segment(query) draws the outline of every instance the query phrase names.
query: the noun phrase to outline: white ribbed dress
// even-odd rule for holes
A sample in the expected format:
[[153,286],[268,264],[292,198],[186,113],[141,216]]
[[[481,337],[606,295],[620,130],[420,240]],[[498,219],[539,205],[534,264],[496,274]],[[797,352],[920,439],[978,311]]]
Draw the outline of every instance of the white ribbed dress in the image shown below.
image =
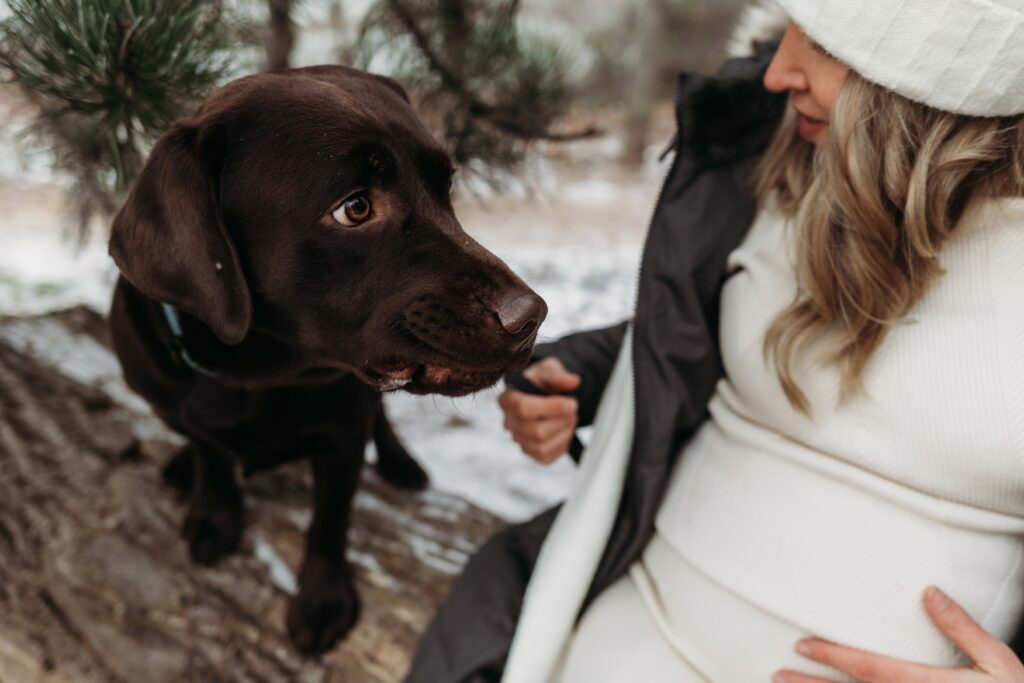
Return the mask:
[[836,368],[813,362],[817,344],[800,357],[794,372],[813,409],[813,420],[794,410],[784,397],[773,366],[762,361],[762,341],[769,322],[796,294],[791,228],[776,213],[762,212],[739,248],[730,253],[721,303],[720,340],[726,372],[709,406],[711,416],[685,448],[657,518],[657,533],[632,572],[601,596],[583,618],[570,645],[560,683],[765,682],[778,668],[789,667],[839,680],[850,680],[793,652],[797,638],[813,635],[903,659],[950,666],[966,661],[932,623],[920,603],[926,585],[941,586],[992,634],[1008,640],[1024,612],[1024,199],[1008,199],[975,203],[942,249],[940,262],[946,270],[908,315],[909,323],[893,328],[866,369],[866,392],[837,407],[839,377]]

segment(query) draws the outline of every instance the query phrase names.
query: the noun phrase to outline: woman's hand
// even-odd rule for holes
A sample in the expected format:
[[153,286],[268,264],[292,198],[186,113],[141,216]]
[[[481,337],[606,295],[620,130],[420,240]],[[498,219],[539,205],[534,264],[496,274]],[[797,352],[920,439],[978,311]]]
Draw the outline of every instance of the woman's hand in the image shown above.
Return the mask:
[[[1024,665],[1009,646],[990,635],[959,606],[933,585],[924,592],[924,603],[928,614],[937,625],[973,662],[973,668],[944,668],[902,661],[813,638],[801,640],[797,645],[797,652],[815,661],[823,663],[866,683],[1024,683]],[[831,683],[826,679],[784,670],[776,673],[772,683]]]
[[[546,396],[529,394],[508,388],[497,400],[505,415],[504,426],[526,454],[542,464],[551,464],[568,449],[578,421],[577,400],[571,397],[554,395]],[[552,357],[548,357],[528,367],[523,373],[524,377],[542,390],[551,394],[558,394],[574,390],[579,386],[580,376],[567,371],[560,361]]]

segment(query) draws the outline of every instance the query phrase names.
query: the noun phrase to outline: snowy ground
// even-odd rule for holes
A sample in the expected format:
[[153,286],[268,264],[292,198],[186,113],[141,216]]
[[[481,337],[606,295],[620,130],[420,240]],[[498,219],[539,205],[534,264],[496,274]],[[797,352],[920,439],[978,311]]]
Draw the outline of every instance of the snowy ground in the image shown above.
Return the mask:
[[[628,316],[632,308],[639,252],[663,169],[653,164],[640,173],[622,173],[611,159],[615,141],[597,141],[576,147],[569,158],[541,162],[531,173],[529,182],[512,195],[482,200],[465,195],[455,207],[466,230],[505,261],[548,302],[550,314],[541,331],[541,339],[553,339],[573,330],[612,324]],[[17,154],[10,135],[0,135],[0,315],[39,313],[81,303],[106,313],[116,272],[105,250],[105,226],[97,226],[92,241],[79,246],[69,232],[74,222],[66,215],[64,182],[47,173],[42,160]],[[388,410],[401,434],[430,473],[437,489],[455,494],[511,520],[522,520],[565,496],[575,471],[567,457],[548,468],[533,464],[502,430],[495,389],[468,398],[415,397],[399,393],[386,396]]]

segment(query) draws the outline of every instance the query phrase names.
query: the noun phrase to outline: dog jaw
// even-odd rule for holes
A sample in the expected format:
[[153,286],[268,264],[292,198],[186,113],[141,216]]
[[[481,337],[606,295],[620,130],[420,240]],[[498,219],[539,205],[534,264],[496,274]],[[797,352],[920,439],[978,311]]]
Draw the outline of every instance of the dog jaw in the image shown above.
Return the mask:
[[489,388],[498,382],[506,373],[519,369],[524,363],[517,362],[507,367],[489,369],[459,368],[441,365],[419,364],[393,365],[375,369],[367,369],[360,373],[365,382],[382,392],[404,390],[414,395],[437,394],[454,397],[467,395]]
[[396,364],[374,369],[368,369],[364,374],[367,382],[382,392],[399,390],[408,385],[421,367],[417,364]]
[[412,381],[402,388],[409,393],[420,395],[427,394],[439,394],[452,397],[462,396],[478,392],[496,384],[504,374],[504,370],[470,370],[428,365],[422,366],[413,377]]

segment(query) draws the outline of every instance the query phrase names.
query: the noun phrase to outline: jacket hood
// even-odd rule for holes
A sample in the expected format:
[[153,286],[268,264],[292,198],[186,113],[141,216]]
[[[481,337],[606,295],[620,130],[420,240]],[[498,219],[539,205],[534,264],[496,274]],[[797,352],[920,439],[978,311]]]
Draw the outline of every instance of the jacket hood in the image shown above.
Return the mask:
[[750,57],[757,54],[757,43],[778,42],[785,30],[790,18],[782,6],[773,0],[759,0],[743,11],[734,27],[728,46],[729,57],[738,58]]

